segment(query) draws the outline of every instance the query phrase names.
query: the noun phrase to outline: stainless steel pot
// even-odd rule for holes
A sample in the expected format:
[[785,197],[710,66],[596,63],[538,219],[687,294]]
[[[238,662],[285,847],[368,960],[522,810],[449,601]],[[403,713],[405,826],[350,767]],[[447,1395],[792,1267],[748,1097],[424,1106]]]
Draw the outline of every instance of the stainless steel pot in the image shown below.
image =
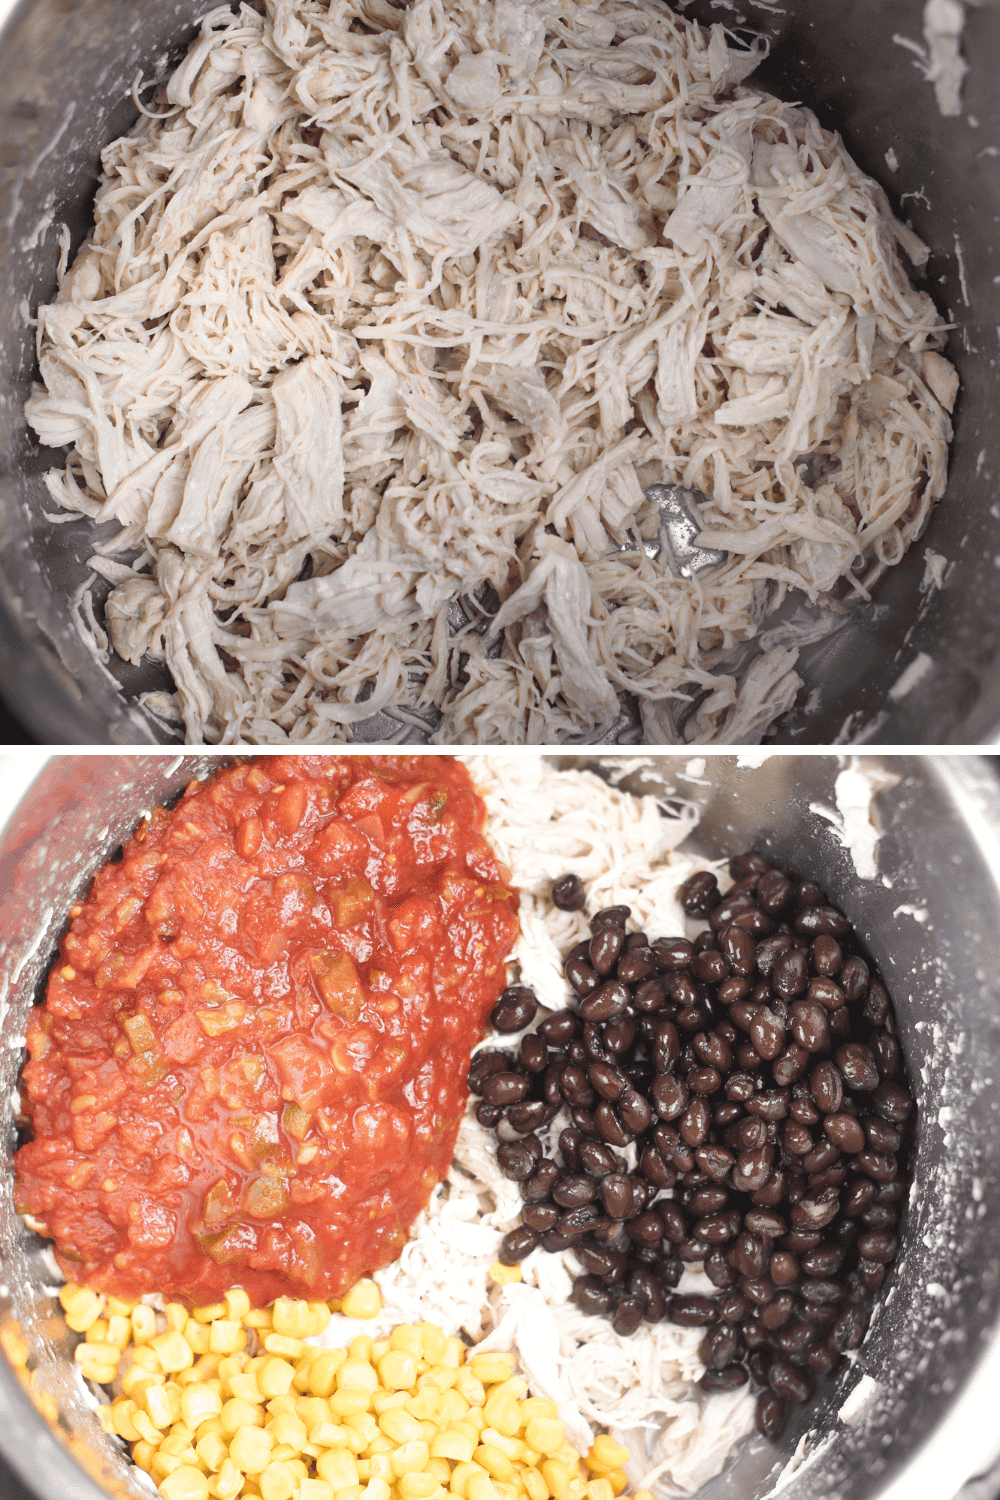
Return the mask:
[[[774,756],[757,767],[740,767],[735,757],[618,759],[626,787],[694,800],[702,812],[694,843],[714,857],[751,845],[825,886],[854,922],[890,986],[920,1107],[915,1176],[902,1249],[883,1307],[858,1354],[819,1400],[798,1417],[777,1446],[752,1438],[731,1467],[702,1491],[701,1500],[756,1500],[767,1495],[805,1437],[806,1461],[781,1490],[791,1500],[950,1500],[969,1477],[988,1469],[998,1436],[995,1414],[1000,1377],[1000,1105],[997,1084],[1000,1054],[1000,782],[996,760],[861,757],[859,764],[897,778],[876,797],[874,818],[881,831],[877,879],[859,879],[852,857],[816,806],[834,808],[840,757]],[[209,755],[166,756],[154,753],[126,759],[110,756],[37,758],[32,783],[15,757],[1,770],[0,787],[14,809],[0,840],[3,900],[0,912],[0,1092],[8,1118],[0,1183],[0,1343],[16,1351],[14,1319],[34,1367],[35,1400],[50,1403],[47,1421],[9,1364],[0,1358],[0,1450],[40,1497],[97,1500],[103,1495],[148,1495],[82,1399],[52,1319],[54,1289],[43,1246],[12,1211],[10,1098],[22,1057],[21,1040],[29,1007],[41,994],[55,942],[89,876],[134,827],[142,810],[171,797],[214,762]],[[996,1488],[984,1487],[967,1500],[995,1500]]]
[[[924,48],[922,0],[792,0],[773,8],[771,0],[679,0],[678,8],[700,21],[764,32],[774,51],[754,80],[782,97],[803,99],[842,134],[859,164],[884,184],[895,206],[932,248],[926,284],[955,328],[948,350],[962,377],[948,496],[939,506],[924,537],[840,632],[803,650],[798,667],[806,686],[780,726],[777,743],[992,744],[1000,728],[1000,640],[996,625],[995,506],[1000,455],[995,416],[1000,400],[995,274],[1000,213],[1000,7],[992,0],[942,0],[966,16],[962,46],[969,69],[959,116],[942,118],[913,49]],[[90,655],[69,621],[67,601],[84,578],[95,532],[89,522],[50,526],[42,512],[52,507],[40,479],[57,455],[39,448],[23,421],[22,405],[37,374],[28,312],[54,295],[60,221],[69,225],[74,248],[85,235],[102,145],[129,129],[137,115],[128,94],[139,70],[147,81],[166,77],[210,0],[0,0],[0,453],[0,694],[41,743],[143,743],[155,733],[118,694],[169,685],[162,671],[116,663],[108,672]],[[892,698],[889,691],[921,651],[931,662],[912,690]],[[924,586],[927,548],[949,561],[944,590]]]

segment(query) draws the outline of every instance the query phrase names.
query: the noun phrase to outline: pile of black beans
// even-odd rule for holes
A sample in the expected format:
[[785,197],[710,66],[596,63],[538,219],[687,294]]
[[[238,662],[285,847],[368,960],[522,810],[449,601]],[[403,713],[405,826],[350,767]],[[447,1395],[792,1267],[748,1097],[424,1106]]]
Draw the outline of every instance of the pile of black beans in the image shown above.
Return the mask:
[[[803,1402],[865,1334],[873,1300],[898,1249],[899,1216],[906,1197],[905,1153],[914,1110],[889,995],[864,958],[850,924],[816,884],[786,875],[752,851],[729,861],[734,884],[722,897],[714,874],[697,872],[680,889],[685,912],[708,923],[693,941],[626,932],[628,906],[599,910],[590,921],[591,933],[563,961],[575,1002],[522,1036],[517,1053],[485,1050],[474,1058],[469,1077],[481,1123],[497,1131],[499,1168],[522,1187],[524,1221],[504,1239],[500,1260],[514,1265],[539,1245],[552,1252],[572,1247],[587,1272],[575,1281],[573,1300],[586,1312],[606,1315],[621,1335],[661,1319],[706,1329],[701,1347],[706,1391],[732,1390],[751,1379],[760,1387],[756,1424],[767,1437],[781,1431],[789,1402]],[[538,1015],[533,992],[517,985],[504,991],[490,1019],[500,1033],[522,1032]],[[685,1266],[701,1265],[718,1291],[713,1297],[674,1292]],[[582,910],[586,894],[577,876],[565,875],[552,886],[555,905]],[[546,1156],[538,1131],[567,1110],[555,1157]],[[634,1143],[638,1167],[631,1171],[620,1150]]]

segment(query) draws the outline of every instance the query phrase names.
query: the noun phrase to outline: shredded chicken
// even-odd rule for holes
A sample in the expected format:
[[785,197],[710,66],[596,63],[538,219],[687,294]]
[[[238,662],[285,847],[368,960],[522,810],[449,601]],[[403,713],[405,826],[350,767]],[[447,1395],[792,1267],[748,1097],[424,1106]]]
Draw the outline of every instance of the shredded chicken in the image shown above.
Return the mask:
[[[81,629],[128,661],[165,660],[177,692],[146,695],[146,709],[182,725],[189,743],[339,742],[374,713],[431,715],[436,743],[536,743],[600,738],[632,694],[654,743],[754,743],[797,695],[794,649],[769,649],[741,679],[728,660],[793,588],[838,610],[905,554],[944,491],[954,380],[936,307],[909,283],[898,250],[920,265],[928,253],[815,116],[745,84],[762,53],[730,49],[720,24],[705,31],[652,0],[270,0],[213,10],[160,96],[162,110],[106,149],[93,230],[38,323],[41,378],[27,415],[43,444],[73,446],[66,469],[47,474],[48,491],[63,510],[117,526],[96,548],[92,571],[114,584],[99,624],[88,589],[81,592]],[[636,545],[652,521],[642,488],[662,480],[703,491],[701,544],[728,554],[721,566],[686,579]]]

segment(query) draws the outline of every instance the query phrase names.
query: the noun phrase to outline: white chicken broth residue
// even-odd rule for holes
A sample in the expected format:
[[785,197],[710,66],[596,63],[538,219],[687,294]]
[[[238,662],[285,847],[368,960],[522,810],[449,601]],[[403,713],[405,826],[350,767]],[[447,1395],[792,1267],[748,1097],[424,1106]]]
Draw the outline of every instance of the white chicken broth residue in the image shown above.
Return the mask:
[[[166,661],[177,692],[145,694],[144,709],[183,728],[189,743],[333,742],[375,713],[426,714],[437,743],[539,743],[599,736],[619,716],[619,693],[636,695],[648,741],[675,742],[671,703],[699,698],[682,731],[687,743],[756,743],[799,690],[794,645],[772,643],[739,683],[726,658],[794,588],[821,602],[835,589],[862,596],[919,534],[944,487],[956,373],[940,353],[944,327],[931,299],[911,286],[898,252],[920,265],[928,252],[810,110],[778,101],[746,84],[761,53],[729,49],[720,24],[706,31],[651,0],[537,0],[270,0],[211,11],[154,109],[105,151],[93,230],[38,323],[42,382],[26,409],[41,442],[74,450],[45,480],[59,507],[117,527],[89,563],[113,587],[101,614],[82,590],[80,626],[105,654]],[[659,480],[701,491],[699,545],[726,557],[696,577],[672,576],[665,554],[646,556],[659,516],[642,491]]]

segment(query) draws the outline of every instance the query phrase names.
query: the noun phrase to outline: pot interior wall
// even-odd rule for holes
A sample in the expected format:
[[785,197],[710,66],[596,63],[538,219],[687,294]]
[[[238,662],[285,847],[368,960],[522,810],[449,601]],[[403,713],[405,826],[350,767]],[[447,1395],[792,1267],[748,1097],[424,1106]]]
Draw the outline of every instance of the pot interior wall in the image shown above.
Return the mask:
[[[1000,1113],[993,1081],[1000,1061],[1000,978],[990,955],[1000,923],[1000,791],[989,762],[865,757],[864,764],[896,774],[875,803],[882,829],[878,881],[862,881],[828,821],[813,806],[834,807],[838,757],[773,757],[757,768],[739,767],[734,757],[711,758],[702,769],[680,757],[639,761],[624,786],[696,802],[702,812],[694,843],[713,858],[751,846],[823,886],[854,923],[891,990],[920,1111],[913,1194],[907,1214],[903,1245],[883,1307],[861,1349],[819,1401],[796,1416],[777,1445],[753,1437],[730,1468],[703,1490],[701,1500],[754,1500],[765,1495],[805,1432],[816,1456],[785,1490],[790,1500],[870,1500],[909,1463],[960,1398],[988,1348],[1000,1337],[1000,1253],[994,1229],[1000,1215]],[[0,1359],[0,1397],[11,1420],[0,1432],[0,1448],[40,1495],[95,1500],[103,1493],[142,1494],[112,1442],[104,1437],[65,1370],[65,1346],[53,1338],[54,1283],[39,1240],[14,1215],[9,1161],[14,1142],[10,1099],[22,1057],[21,1042],[30,1005],[42,995],[47,970],[70,906],[96,868],[134,828],[143,809],[170,798],[212,765],[211,757],[151,755],[132,760],[59,757],[49,761],[0,841],[0,874],[9,896],[0,909],[0,970],[11,978],[0,1025],[0,1093],[7,1111],[0,1179],[0,1322],[18,1320],[40,1385],[58,1406],[60,1430],[96,1481],[72,1464],[36,1414],[8,1364]],[[864,1374],[873,1382],[871,1403],[850,1423],[838,1411]],[[955,1455],[956,1485],[975,1454]]]
[[[1000,6],[967,6],[964,45],[969,68],[962,116],[943,119],[910,51],[896,37],[922,45],[920,0],[792,0],[776,10],[759,0],[694,0],[678,7],[700,21],[767,33],[774,51],[755,79],[762,87],[816,106],[824,124],[841,129],[858,162],[884,184],[894,204],[933,248],[925,283],[954,327],[948,351],[962,375],[948,496],[938,508],[923,539],[838,633],[803,650],[799,666],[806,685],[776,734],[778,744],[837,743],[859,736],[877,743],[968,743],[986,740],[1000,723],[995,587],[997,438],[993,415],[1000,403],[1000,368],[995,358],[997,227],[1000,216],[1000,92]],[[113,0],[21,0],[0,44],[0,167],[7,199],[5,252],[0,265],[0,343],[8,376],[0,401],[0,501],[5,517],[0,552],[0,693],[43,743],[143,743],[164,735],[125,702],[139,691],[168,685],[162,668],[98,663],[68,620],[67,601],[85,578],[96,530],[87,520],[52,527],[42,513],[53,508],[40,476],[59,456],[38,446],[23,420],[22,405],[37,374],[28,310],[54,295],[60,223],[68,224],[75,248],[85,234],[102,145],[129,128],[136,115],[128,94],[138,71],[149,81],[167,76],[208,0],[139,0],[124,8]],[[911,692],[892,700],[888,690],[920,651],[932,662]],[[925,587],[925,551],[931,550],[949,561],[943,590]],[[885,163],[891,149],[899,163],[894,172]]]

